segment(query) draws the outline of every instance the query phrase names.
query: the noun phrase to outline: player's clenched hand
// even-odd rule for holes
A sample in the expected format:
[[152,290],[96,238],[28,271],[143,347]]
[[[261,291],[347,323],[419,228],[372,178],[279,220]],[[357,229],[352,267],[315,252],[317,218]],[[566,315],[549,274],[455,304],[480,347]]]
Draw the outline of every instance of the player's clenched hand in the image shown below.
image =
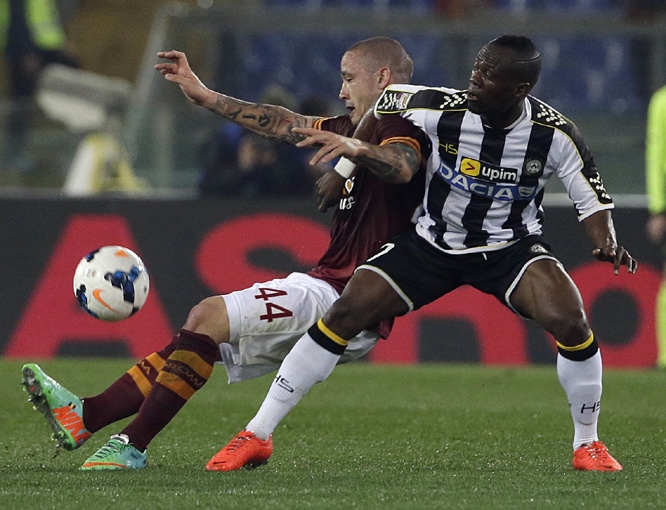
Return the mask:
[[330,207],[335,205],[340,200],[346,180],[347,179],[332,169],[322,175],[316,182],[315,186],[318,197],[318,210],[321,212],[326,212]]
[[593,254],[598,261],[607,261],[613,263],[615,275],[619,274],[620,267],[623,265],[627,266],[627,272],[631,273],[635,273],[638,265],[636,260],[621,246],[615,247],[606,247],[593,250]]
[[182,51],[171,50],[173,51],[158,52],[157,57],[169,60],[171,62],[159,63],[154,66],[164,77],[168,81],[178,84],[186,97],[192,102],[198,105],[205,106],[210,106],[215,103],[217,94],[207,88],[190,68],[186,55]]
[[295,145],[298,147],[320,147],[318,151],[310,160],[310,165],[325,164],[338,157],[343,156],[351,160],[358,155],[363,145],[359,140],[342,136],[331,132],[310,128],[293,128],[291,132],[306,136],[306,138]]

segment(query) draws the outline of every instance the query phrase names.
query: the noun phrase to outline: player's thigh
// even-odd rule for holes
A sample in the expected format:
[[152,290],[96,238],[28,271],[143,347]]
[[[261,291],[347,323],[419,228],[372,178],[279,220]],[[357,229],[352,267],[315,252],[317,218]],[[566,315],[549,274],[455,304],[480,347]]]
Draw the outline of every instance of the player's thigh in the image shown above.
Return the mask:
[[345,338],[349,338],[357,334],[360,330],[368,328],[382,321],[407,313],[409,309],[400,290],[391,279],[388,274],[378,270],[375,266],[364,264],[358,268],[344,290],[341,297],[325,315],[324,320],[327,326]]
[[[365,293],[373,292],[378,306],[383,306],[388,310],[395,312],[396,303],[403,302],[400,306],[401,312],[393,315],[400,315],[412,310],[416,310],[458,287],[461,283],[459,276],[461,269],[459,257],[448,255],[430,245],[413,230],[411,230],[388,243],[374,256],[370,258],[359,267],[352,280],[363,270],[373,272],[384,281],[385,285],[377,285]],[[349,284],[342,295],[347,294],[350,288]],[[365,302],[371,301],[371,297],[365,296]]]
[[510,297],[512,305],[521,315],[534,319],[552,332],[559,324],[579,320],[584,320],[584,311],[582,299],[579,291],[574,282],[559,262],[550,258],[545,258],[534,261],[527,267]]
[[325,282],[301,273],[293,273],[286,278],[255,284],[249,288],[233,292],[224,296],[229,319],[230,343],[238,346],[243,363],[258,363],[283,359],[298,339],[320,318],[339,296],[335,289]]
[[191,309],[183,328],[198,333],[207,335],[217,343],[229,342],[229,324],[226,305],[223,296],[212,296],[204,299]]

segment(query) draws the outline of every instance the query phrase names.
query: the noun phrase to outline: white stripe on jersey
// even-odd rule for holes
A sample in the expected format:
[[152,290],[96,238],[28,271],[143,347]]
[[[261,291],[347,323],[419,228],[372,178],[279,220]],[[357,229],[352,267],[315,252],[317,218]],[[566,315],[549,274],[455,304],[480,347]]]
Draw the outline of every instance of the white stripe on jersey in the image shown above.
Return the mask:
[[492,130],[482,125],[481,117],[466,110],[464,91],[449,89],[402,85],[393,85],[388,87],[377,103],[376,115],[398,113],[423,129],[433,143],[433,150],[428,161],[423,215],[418,219],[417,232],[437,248],[450,253],[473,252],[502,248],[525,236],[542,233],[543,211],[541,207],[545,184],[556,173],[565,186],[581,220],[600,210],[613,208],[612,201],[605,190],[589,151],[576,127],[570,121],[546,104],[531,96],[524,101],[524,113],[513,125],[504,130]]

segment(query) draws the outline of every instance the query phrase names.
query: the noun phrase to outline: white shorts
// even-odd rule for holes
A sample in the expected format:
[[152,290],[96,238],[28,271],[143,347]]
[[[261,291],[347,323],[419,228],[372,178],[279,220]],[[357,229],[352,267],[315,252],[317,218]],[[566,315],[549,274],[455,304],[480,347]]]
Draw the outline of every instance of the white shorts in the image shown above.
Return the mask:
[[[317,321],[321,318],[339,296],[338,292],[327,282],[302,273],[293,273],[283,279],[277,279],[263,283],[256,283],[252,287],[222,296],[228,311],[230,330],[230,343],[220,343],[221,359],[227,370],[229,383],[250,379],[275,371],[298,340]],[[344,363],[366,355],[379,339],[379,334],[364,330],[350,341],[339,362]]]

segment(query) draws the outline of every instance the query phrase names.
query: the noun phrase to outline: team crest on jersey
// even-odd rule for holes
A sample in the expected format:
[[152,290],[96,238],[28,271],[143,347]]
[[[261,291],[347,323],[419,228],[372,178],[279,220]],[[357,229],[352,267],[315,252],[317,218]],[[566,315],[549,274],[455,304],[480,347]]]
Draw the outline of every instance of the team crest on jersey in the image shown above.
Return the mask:
[[354,179],[352,178],[348,178],[345,182],[344,186],[344,190],[343,193],[346,194],[351,194],[353,187],[354,183]]
[[344,186],[342,196],[339,202],[339,210],[349,210],[353,208],[355,201],[354,197],[355,196],[351,195],[353,189],[354,183],[354,177],[346,179]]
[[541,176],[543,174],[544,164],[540,159],[532,158],[533,159],[528,159],[525,163],[523,172],[528,176],[533,177]]

